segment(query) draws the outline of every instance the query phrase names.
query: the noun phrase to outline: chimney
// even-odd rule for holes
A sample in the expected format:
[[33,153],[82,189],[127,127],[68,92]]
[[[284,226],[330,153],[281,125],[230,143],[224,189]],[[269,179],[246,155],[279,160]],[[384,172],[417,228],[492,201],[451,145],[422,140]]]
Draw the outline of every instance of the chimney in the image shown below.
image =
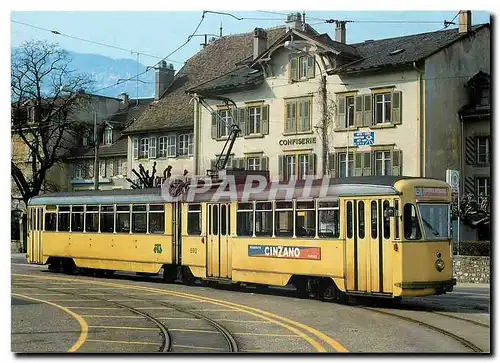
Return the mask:
[[261,28],[255,28],[254,30],[253,47],[253,58],[254,60],[267,49],[267,34],[265,30]]
[[302,18],[301,14],[299,12],[295,13],[291,13],[287,15],[286,27],[286,31],[290,31],[288,30],[293,29],[301,30],[302,28]]
[[155,100],[159,100],[165,91],[172,83],[174,79],[174,72],[175,74],[174,68],[172,64],[167,65],[167,61],[161,61],[160,66],[156,68],[155,79]]
[[346,42],[346,22],[344,21],[336,21],[335,36],[335,41],[345,44]]
[[121,104],[120,108],[123,109],[128,107],[129,99],[129,97],[127,93],[124,92],[120,94],[119,97],[121,100]]
[[459,34],[466,34],[470,32],[472,23],[471,18],[471,11],[469,10],[461,10],[459,13]]

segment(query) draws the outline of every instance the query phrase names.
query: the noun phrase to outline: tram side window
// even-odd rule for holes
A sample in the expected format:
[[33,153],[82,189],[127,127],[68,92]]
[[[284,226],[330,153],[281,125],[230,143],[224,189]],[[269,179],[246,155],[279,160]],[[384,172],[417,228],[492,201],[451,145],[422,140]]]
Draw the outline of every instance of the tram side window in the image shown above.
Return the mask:
[[378,211],[377,207],[377,203],[376,201],[372,201],[371,204],[371,235],[372,239],[376,239],[378,234],[377,231],[378,218],[377,211]]
[[412,203],[407,203],[404,207],[404,213],[403,217],[404,225],[404,238],[408,240],[420,240],[422,236],[417,216],[415,207]]
[[98,206],[87,206],[85,215],[86,221],[85,219],[86,229],[85,227],[86,232],[98,232],[99,228],[99,217]]
[[113,233],[114,231],[114,206],[101,206],[100,223],[100,232],[103,233]]
[[72,208],[71,219],[72,217],[71,224],[71,228],[72,232],[80,232],[84,230],[84,222],[83,224],[84,218],[84,210],[83,206],[73,206]]
[[239,203],[237,211],[237,236],[253,236],[253,203]]
[[276,202],[275,223],[275,236],[293,236],[293,202]]
[[316,222],[314,201],[308,201],[306,202],[297,202],[296,209],[296,237],[314,237],[316,229]]
[[147,217],[146,206],[144,205],[136,205],[132,206],[132,232],[135,233],[147,233]]
[[389,201],[385,200],[383,203],[383,208],[384,214],[383,212],[384,217],[383,234],[385,239],[390,239],[390,217],[385,215],[387,214],[386,211],[390,208]]
[[318,236],[321,238],[338,238],[340,235],[340,231],[339,208],[337,202],[320,202],[318,208]]
[[255,235],[258,236],[268,236],[268,237],[272,236],[272,202],[256,202],[255,227]]
[[61,206],[59,207],[58,220],[58,231],[69,231],[70,229],[70,207],[68,206]]
[[350,201],[348,202],[347,203],[346,213],[347,229],[347,238],[351,239],[353,235],[353,231],[352,208],[352,202]]
[[116,220],[116,232],[119,233],[129,233],[130,231],[130,206],[128,205],[117,205]]
[[359,201],[358,204],[358,232],[359,238],[363,239],[365,236],[365,218],[364,201]]
[[189,235],[200,235],[201,233],[201,205],[199,204],[189,204],[188,206],[187,229],[188,236]]
[[164,205],[149,205],[149,233],[159,234],[163,234],[165,230]]
[[45,215],[45,231],[56,231],[56,228],[57,214],[53,212],[46,212]]

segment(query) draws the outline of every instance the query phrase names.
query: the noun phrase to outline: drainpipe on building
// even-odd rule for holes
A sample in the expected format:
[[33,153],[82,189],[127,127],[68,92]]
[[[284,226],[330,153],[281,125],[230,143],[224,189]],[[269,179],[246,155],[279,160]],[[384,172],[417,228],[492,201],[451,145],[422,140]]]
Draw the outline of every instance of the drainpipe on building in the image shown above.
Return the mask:
[[[200,107],[199,103],[195,98],[194,105],[194,118],[195,122],[194,127],[194,134],[195,132],[194,139],[195,143],[194,144],[194,170],[192,174],[194,175],[198,175],[199,159],[199,148],[200,132],[199,128],[200,122],[200,111],[199,107]],[[196,97],[196,95],[193,96]]]
[[425,126],[424,113],[425,115],[424,102],[425,96],[422,91],[422,84],[423,80],[422,75],[425,73],[417,68],[416,62],[413,62],[413,68],[417,71],[418,75],[418,91],[419,109],[420,132],[418,136],[419,137],[418,144],[420,149],[419,156],[420,161],[419,166],[419,177],[425,177]]
[[321,85],[322,95],[322,107],[323,111],[322,124],[322,137],[323,141],[322,158],[322,177],[325,177],[327,175],[328,165],[328,137],[327,106],[327,80],[326,75],[322,75]]

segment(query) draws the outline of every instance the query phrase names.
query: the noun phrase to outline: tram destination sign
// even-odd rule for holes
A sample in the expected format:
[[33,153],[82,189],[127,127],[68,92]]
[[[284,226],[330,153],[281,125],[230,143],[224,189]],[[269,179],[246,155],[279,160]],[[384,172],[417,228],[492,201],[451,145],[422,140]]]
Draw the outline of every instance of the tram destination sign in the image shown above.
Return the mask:
[[273,245],[248,245],[248,256],[253,257],[271,257],[276,258],[299,259],[317,260],[321,260],[321,249],[317,247],[293,246]]

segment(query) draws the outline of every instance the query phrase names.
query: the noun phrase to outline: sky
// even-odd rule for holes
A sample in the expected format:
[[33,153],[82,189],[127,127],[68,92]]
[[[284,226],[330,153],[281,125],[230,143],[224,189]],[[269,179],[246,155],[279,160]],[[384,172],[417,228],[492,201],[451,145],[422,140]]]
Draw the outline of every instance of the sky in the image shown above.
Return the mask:
[[[198,11],[75,11],[71,12],[67,11],[12,11],[11,16],[11,45],[16,46],[32,38],[43,39],[59,43],[65,49],[81,53],[94,53],[116,58],[131,58],[136,59],[137,55],[127,50],[148,54],[139,56],[140,64],[153,65],[185,42],[202,18],[202,10]],[[347,43],[355,43],[370,39],[379,39],[444,29],[444,20],[451,21],[459,10],[452,11],[306,11],[306,21],[321,33],[327,33],[334,39],[334,24],[324,23],[327,19],[350,20],[355,21],[347,24]],[[237,17],[250,19],[238,20],[229,15],[206,13],[196,34],[210,33],[218,35],[222,23],[223,35],[242,33],[251,31],[256,27],[273,27],[283,25],[290,10],[264,10],[267,11],[234,11],[229,13]],[[169,58],[177,71],[185,61],[199,50],[204,37],[195,37],[185,46]],[[472,11],[473,24],[490,22],[490,13],[485,11]],[[75,39],[75,37],[126,49],[120,50]],[[61,35],[13,22],[21,22],[37,27],[58,31]],[[454,20],[458,25],[458,17]],[[297,10],[302,13],[302,9]]]

